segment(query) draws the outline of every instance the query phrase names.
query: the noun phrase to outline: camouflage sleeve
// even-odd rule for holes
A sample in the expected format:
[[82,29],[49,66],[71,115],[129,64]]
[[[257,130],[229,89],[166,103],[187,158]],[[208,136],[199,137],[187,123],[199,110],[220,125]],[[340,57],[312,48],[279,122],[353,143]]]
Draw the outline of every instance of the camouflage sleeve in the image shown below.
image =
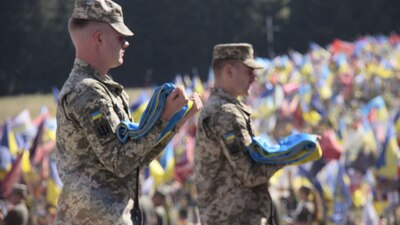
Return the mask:
[[247,128],[246,121],[245,119],[237,107],[223,107],[222,112],[218,113],[215,119],[216,124],[215,128],[216,134],[220,139],[222,150],[236,175],[241,179],[244,185],[251,187],[268,182],[269,178],[278,170],[283,167],[280,166],[257,163],[253,161],[248,153],[245,149],[245,146],[249,145],[252,141],[251,136]]
[[177,132],[173,129],[168,136],[159,144],[155,145],[157,137],[165,126],[164,122],[158,121],[155,126],[147,135],[136,141],[129,141],[124,144],[120,143],[115,134],[116,128],[120,121],[113,107],[112,101],[102,86],[98,85],[87,85],[78,89],[78,93],[69,98],[68,103],[69,107],[79,124],[83,129],[87,140],[93,152],[105,168],[120,177],[124,177],[134,171],[138,166],[142,167],[156,157],[164,148]]

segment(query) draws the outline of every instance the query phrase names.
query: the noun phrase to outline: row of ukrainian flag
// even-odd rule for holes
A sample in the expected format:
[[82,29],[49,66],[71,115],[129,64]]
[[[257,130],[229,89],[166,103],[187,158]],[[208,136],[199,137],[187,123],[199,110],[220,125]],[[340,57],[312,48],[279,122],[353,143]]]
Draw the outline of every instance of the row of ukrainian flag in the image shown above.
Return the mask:
[[29,110],[25,110],[4,122],[1,127],[0,152],[0,175],[1,185],[0,194],[4,199],[9,195],[13,184],[22,182],[26,183],[33,198],[40,198],[45,197],[47,204],[53,206],[57,205],[58,196],[62,189],[62,183],[59,177],[54,159],[52,153],[55,147],[55,130],[56,126],[54,118],[51,118],[47,109],[43,106],[41,114],[32,120]]
[[[282,131],[308,130],[318,132],[322,125],[331,124],[326,146],[338,146],[333,154],[325,150],[323,159],[329,162],[323,165],[318,172],[322,174],[330,168],[337,172],[335,176],[324,177],[337,177],[335,182],[329,181],[331,188],[323,190],[324,196],[333,196],[337,193],[346,194],[346,191],[335,191],[338,186],[333,184],[338,182],[345,187],[349,187],[348,182],[341,181],[349,174],[349,170],[363,154],[372,154],[373,160],[362,173],[363,178],[373,171],[374,176],[384,177],[391,180],[398,180],[399,149],[398,142],[400,131],[400,113],[398,96],[399,90],[399,78],[395,76],[400,72],[400,38],[396,35],[387,37],[363,37],[352,43],[336,40],[325,49],[313,43],[308,52],[304,54],[292,51],[287,55],[279,56],[272,59],[256,58],[266,68],[259,71],[258,83],[252,87],[252,95],[244,100],[255,109],[253,121],[259,135],[264,135],[273,140],[283,136],[278,134]],[[47,204],[55,206],[62,187],[52,155],[55,147],[55,120],[44,107],[42,112],[32,120],[28,110],[24,110],[19,114],[4,122],[1,129],[0,156],[0,168],[1,192],[3,196],[7,196],[13,183],[22,181],[28,184],[34,197],[46,196]],[[144,171],[146,180],[143,185],[143,193],[149,192],[156,187],[175,180],[183,183],[192,175],[195,138],[196,118],[192,118],[181,130],[156,160],[152,161]],[[188,92],[197,91],[206,100],[213,81],[213,75],[211,71],[207,83],[203,83],[198,76],[176,76],[175,84],[184,86]],[[130,107],[134,120],[138,122],[150,98],[151,89],[142,92]],[[320,186],[321,180],[314,170],[313,179],[314,186]],[[301,174],[308,174],[315,165],[305,165]],[[343,199],[354,199],[354,195],[360,196],[360,192],[354,191],[349,192],[352,197]],[[346,212],[345,208],[337,206],[336,210]],[[332,218],[340,213],[333,210],[331,214]],[[57,100],[58,90],[53,88],[54,95]],[[327,166],[333,162],[337,163],[337,167]]]
[[[323,200],[326,220],[333,224],[345,224],[353,210],[362,208],[362,224],[378,224],[378,218],[389,211],[397,204],[389,196],[398,194],[400,151],[400,38],[396,35],[387,37],[383,36],[374,37],[370,36],[363,37],[352,43],[336,40],[326,48],[311,43],[310,50],[305,54],[291,52],[287,55],[277,57],[272,60],[258,59],[267,69],[260,71],[259,84],[254,90],[256,94],[248,102],[259,111],[255,115],[254,123],[261,135],[270,136],[272,140],[281,137],[282,133],[287,135],[294,131],[307,131],[320,134],[324,159],[295,168],[297,185],[308,185],[314,188]],[[279,187],[288,176],[283,170],[277,173],[272,182]]]

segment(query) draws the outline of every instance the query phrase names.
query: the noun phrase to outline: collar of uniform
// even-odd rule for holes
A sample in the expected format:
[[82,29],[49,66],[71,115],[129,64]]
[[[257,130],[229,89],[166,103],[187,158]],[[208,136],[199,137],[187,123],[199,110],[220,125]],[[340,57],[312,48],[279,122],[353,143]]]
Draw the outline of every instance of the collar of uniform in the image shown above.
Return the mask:
[[225,99],[226,99],[231,102],[237,104],[239,103],[239,101],[229,93],[222,89],[218,88],[211,88],[211,95],[216,95]]
[[244,104],[244,103],[240,101],[236,98],[234,97],[229,93],[222,89],[218,88],[211,88],[211,93],[212,95],[216,95],[229,101],[235,104],[247,114],[250,115],[252,114],[252,109],[248,106]]
[[114,90],[118,95],[122,92],[123,88],[124,87],[120,84],[112,80],[110,76],[106,75],[104,76],[99,73],[95,68],[85,61],[81,59],[76,58],[74,62],[74,67],[76,67],[84,71],[89,76],[91,76],[97,80],[103,83],[107,86]]

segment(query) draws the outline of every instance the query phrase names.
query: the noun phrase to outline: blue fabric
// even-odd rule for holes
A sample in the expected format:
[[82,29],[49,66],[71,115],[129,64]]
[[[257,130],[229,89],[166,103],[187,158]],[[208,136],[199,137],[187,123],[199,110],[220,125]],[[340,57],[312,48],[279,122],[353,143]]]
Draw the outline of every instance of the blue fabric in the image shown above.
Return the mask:
[[[165,105],[167,96],[177,87],[171,83],[166,83],[161,86],[156,88],[143,114],[142,114],[139,124],[128,121],[121,121],[117,127],[116,132],[117,137],[121,143],[126,143],[129,139],[138,140],[142,137],[146,135],[151,129],[153,129],[156,123],[160,118]],[[161,133],[157,139],[157,143],[163,139],[183,117],[189,109],[188,105],[185,105],[181,110],[174,114],[168,122],[166,128],[163,129]]]
[[298,133],[286,137],[279,141],[278,145],[269,145],[267,141],[261,137],[253,137],[253,141],[251,145],[246,147],[247,151],[249,152],[251,157],[254,161],[263,163],[272,164],[288,164],[292,163],[299,162],[306,159],[318,150],[318,141],[316,135],[302,133]]

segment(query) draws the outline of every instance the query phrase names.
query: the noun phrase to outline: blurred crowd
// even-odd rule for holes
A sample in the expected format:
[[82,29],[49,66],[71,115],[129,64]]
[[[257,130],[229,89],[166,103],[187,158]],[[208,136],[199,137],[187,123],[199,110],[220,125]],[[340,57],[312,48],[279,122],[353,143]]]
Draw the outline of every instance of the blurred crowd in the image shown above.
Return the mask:
[[[308,51],[302,54],[293,50],[272,59],[256,58],[265,68],[259,71],[257,82],[251,89],[252,94],[243,100],[254,109],[253,122],[257,135],[264,136],[273,146],[281,138],[297,132],[320,134],[323,156],[320,160],[297,166],[289,166],[277,172],[271,180],[270,189],[281,224],[400,224],[399,146],[400,142],[400,35],[384,36],[363,36],[352,42],[335,40],[324,48],[312,42]],[[42,112],[32,120],[28,109],[3,121],[0,137],[0,177],[2,186],[1,212],[4,218],[17,205],[9,200],[16,184],[25,186],[23,198],[30,215],[29,224],[48,225],[54,224],[57,200],[62,187],[53,158],[56,125],[53,117],[44,106]],[[192,172],[196,122],[196,117],[185,125],[160,156],[141,172],[141,203],[147,225],[176,225],[199,224],[193,176]],[[213,75],[210,71],[208,80],[204,83],[196,76],[176,75],[175,85],[182,85],[189,91],[197,91],[206,100],[213,81]],[[131,110],[137,122],[152,92],[150,88],[132,101]]]

